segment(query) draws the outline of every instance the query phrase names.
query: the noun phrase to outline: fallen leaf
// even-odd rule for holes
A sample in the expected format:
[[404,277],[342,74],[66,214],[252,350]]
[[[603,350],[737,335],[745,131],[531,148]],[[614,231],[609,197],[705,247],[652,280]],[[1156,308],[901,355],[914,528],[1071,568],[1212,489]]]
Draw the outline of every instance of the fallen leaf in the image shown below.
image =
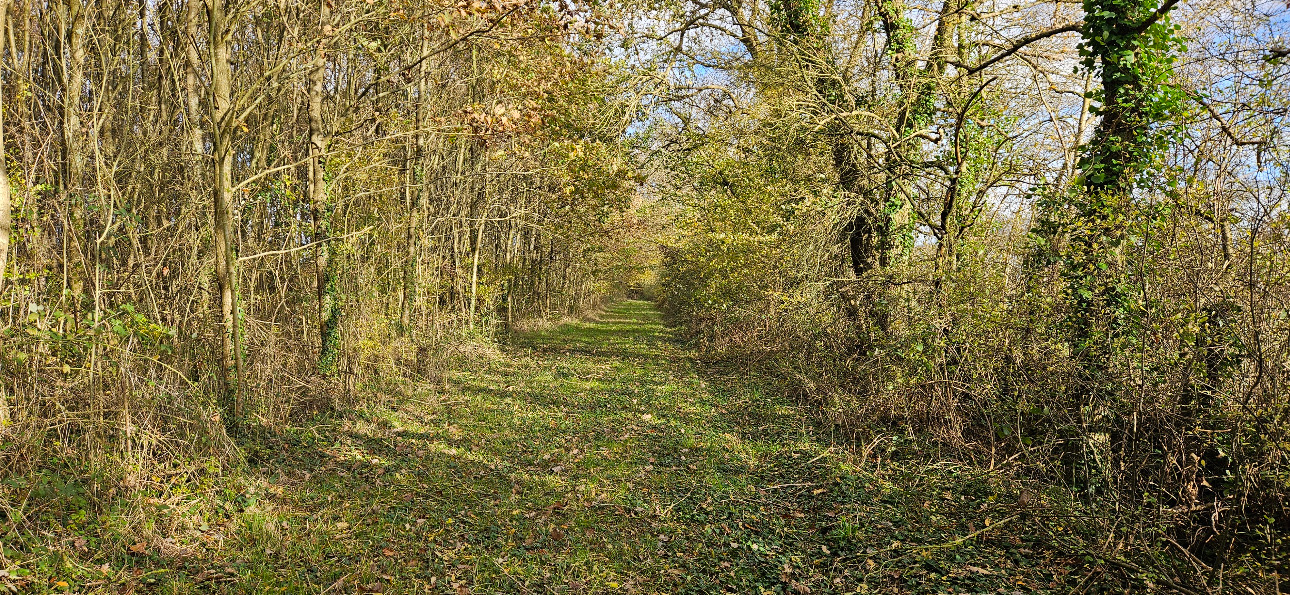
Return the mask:
[[144,542],[138,542],[128,547],[129,552],[136,554],[142,554],[146,552],[147,547]]

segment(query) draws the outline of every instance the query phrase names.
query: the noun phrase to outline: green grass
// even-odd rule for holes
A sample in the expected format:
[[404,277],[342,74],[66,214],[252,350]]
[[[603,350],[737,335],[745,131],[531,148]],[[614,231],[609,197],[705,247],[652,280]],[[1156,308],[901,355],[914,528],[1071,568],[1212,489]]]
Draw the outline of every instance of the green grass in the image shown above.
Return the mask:
[[6,546],[9,583],[40,591],[191,593],[663,593],[1068,592],[1085,577],[1083,567],[1049,547],[1066,530],[1059,516],[1017,511],[1017,484],[981,470],[911,456],[917,445],[895,435],[860,444],[836,440],[795,405],[743,371],[702,369],[672,338],[649,303],[628,301],[615,304],[597,320],[514,337],[498,352],[450,373],[442,386],[396,403],[266,436],[249,449],[251,465],[235,476],[214,476],[134,512],[133,531],[149,535],[130,552],[105,514],[94,524],[39,532],[48,543],[33,543],[31,535]]

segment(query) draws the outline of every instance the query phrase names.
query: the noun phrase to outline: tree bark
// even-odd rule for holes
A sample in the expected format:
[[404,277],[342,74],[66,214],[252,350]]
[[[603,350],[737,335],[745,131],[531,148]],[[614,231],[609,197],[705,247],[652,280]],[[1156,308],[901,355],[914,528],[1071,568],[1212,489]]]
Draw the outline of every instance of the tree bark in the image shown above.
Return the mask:
[[[8,177],[7,162],[7,155],[4,139],[4,123],[3,118],[5,110],[3,89],[0,87],[0,292],[3,291],[5,281],[4,277],[7,265],[12,223],[11,212],[11,188]],[[2,38],[7,28],[6,23],[9,0],[0,0],[0,56],[3,56],[4,46]]]
[[474,243],[472,259],[470,297],[468,315],[468,325],[472,330],[475,326],[475,321],[477,309],[478,283],[478,279],[480,256],[482,249],[482,244],[486,229],[487,217],[491,209],[485,211],[480,221]]
[[199,0],[188,0],[184,24],[185,38],[184,42],[186,59],[185,66],[185,95],[187,111],[185,115],[185,122],[188,128],[194,163],[200,166],[200,162],[205,153],[204,133],[198,120],[201,109],[198,71],[201,60],[197,43],[200,12]]
[[[400,312],[400,327],[405,334],[411,326],[411,311],[416,295],[416,268],[420,260],[421,233],[425,233],[422,223],[426,195],[428,191],[425,127],[426,123],[426,110],[428,106],[426,60],[418,66],[417,92],[414,123],[416,128],[414,133],[413,154],[409,159],[411,174],[408,196],[408,218],[406,240],[406,256],[403,263],[402,280],[403,285]],[[421,56],[429,51],[429,37],[423,33],[420,48]]]
[[[81,138],[81,102],[84,85],[86,7],[81,0],[68,0],[55,6],[55,10],[59,23],[61,42],[53,59],[60,70],[62,90],[61,115],[62,158],[60,164],[59,189],[65,212],[65,227],[61,235],[63,256],[62,261],[64,292],[69,290],[78,295],[84,288],[84,277],[75,272],[74,262],[81,261],[83,276],[92,275],[85,264],[84,255],[74,237],[77,229],[86,229],[82,204],[74,196],[83,180],[84,164]],[[72,311],[78,321],[81,301],[72,299]],[[69,258],[74,250],[78,258]]]
[[330,0],[319,0],[318,47],[308,78],[309,166],[309,191],[314,227],[314,240],[318,244],[315,252],[320,346],[318,360],[318,370],[321,374],[330,375],[336,372],[340,346],[340,325],[341,311],[337,276],[329,242],[333,206],[329,197],[325,174],[327,135],[323,122],[322,105],[327,62],[327,47],[331,32]]
[[245,368],[242,320],[238,299],[235,242],[232,217],[233,201],[232,166],[233,154],[232,136],[235,128],[232,100],[232,78],[229,44],[230,29],[224,0],[206,0],[209,29],[209,50],[211,58],[211,110],[214,173],[213,207],[215,266],[219,295],[221,342],[221,374],[231,416],[230,423],[234,428],[243,424],[247,411],[242,385]]
[[68,199],[82,181],[84,166],[83,144],[80,139],[81,125],[81,100],[85,82],[84,65],[86,57],[85,29],[87,8],[81,0],[70,0],[59,8],[59,15],[65,36],[63,49],[66,55],[66,61],[63,65],[62,129],[63,153],[63,191]]

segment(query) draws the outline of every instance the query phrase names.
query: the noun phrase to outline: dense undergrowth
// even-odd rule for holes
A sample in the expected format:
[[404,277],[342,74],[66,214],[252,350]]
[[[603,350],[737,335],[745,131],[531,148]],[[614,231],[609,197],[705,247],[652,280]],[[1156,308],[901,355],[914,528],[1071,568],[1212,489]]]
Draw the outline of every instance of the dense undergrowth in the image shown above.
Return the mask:
[[[0,522],[5,523],[0,571],[38,570],[38,576],[91,576],[92,567],[46,567],[45,551],[117,556],[154,535],[182,540],[185,551],[205,544],[183,536],[247,505],[241,480],[274,435],[309,420],[378,406],[439,382],[446,371],[487,354],[507,329],[582,315],[624,291],[637,266],[628,145],[622,131],[633,108],[616,91],[628,74],[596,37],[602,15],[522,1],[474,5],[357,2],[71,1],[56,6],[22,1],[1,2],[0,78]],[[152,499],[182,506],[205,521],[179,526]],[[174,551],[169,541],[147,546]]]
[[[742,53],[704,53],[703,41],[676,41],[676,55],[690,58],[689,85],[725,85],[731,97],[669,106],[676,119],[653,128],[660,146],[676,147],[654,187],[658,213],[671,219],[659,282],[661,309],[704,360],[754,368],[781,378],[820,419],[870,436],[898,431],[979,467],[1007,461],[1011,472],[1061,491],[1078,504],[1090,551],[1140,569],[1181,568],[1169,589],[1192,593],[1233,588],[1232,575],[1277,576],[1290,572],[1290,470],[1287,299],[1285,111],[1247,111],[1244,106],[1285,102],[1287,69],[1281,55],[1260,54],[1261,40],[1283,27],[1283,15],[1216,2],[1182,6],[1172,2],[1090,0],[1075,6],[887,2],[828,8],[811,0],[782,0],[761,12],[731,5],[695,19]],[[1034,26],[1050,24],[1028,38],[1002,34]],[[1249,588],[1271,592],[1279,587],[1254,579]]]
[[[1181,567],[1177,589],[1232,588],[1233,572],[1257,577],[1285,573],[1290,519],[1290,471],[1284,421],[1290,412],[1282,371],[1287,361],[1280,217],[1245,231],[1245,246],[1224,251],[1219,233],[1201,217],[1189,194],[1162,196],[1158,205],[1124,214],[1121,244],[1102,260],[1071,236],[1100,223],[1058,204],[1032,227],[983,214],[977,232],[963,237],[952,268],[940,268],[935,245],[921,245],[879,272],[855,278],[838,248],[820,240],[836,234],[838,202],[763,192],[786,179],[782,162],[762,178],[753,177],[747,162],[724,161],[725,143],[742,141],[724,136],[714,154],[703,155],[706,182],[677,201],[678,235],[666,252],[660,284],[663,311],[707,362],[758,369],[781,378],[822,420],[872,436],[895,431],[944,448],[963,463],[990,466],[1006,460],[1012,473],[1058,489],[1078,505],[1090,552],[1129,559],[1127,568]],[[813,184],[809,155],[797,161],[803,193]],[[1255,579],[1252,588],[1274,593],[1272,583]],[[1092,291],[1073,286],[1072,278],[1098,286]]]

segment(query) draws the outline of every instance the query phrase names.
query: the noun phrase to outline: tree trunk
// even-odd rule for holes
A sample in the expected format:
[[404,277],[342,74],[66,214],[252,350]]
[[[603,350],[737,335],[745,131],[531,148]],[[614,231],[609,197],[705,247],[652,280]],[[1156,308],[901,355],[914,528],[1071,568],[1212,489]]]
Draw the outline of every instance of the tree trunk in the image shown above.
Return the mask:
[[401,335],[408,336],[411,323],[411,310],[415,281],[414,277],[416,268],[414,243],[416,231],[415,218],[415,166],[416,153],[414,140],[410,139],[405,143],[402,170],[404,203],[407,218],[401,276],[401,286],[399,294],[399,321],[398,330]]
[[214,177],[213,193],[215,266],[219,295],[221,342],[221,373],[230,414],[229,424],[235,428],[242,426],[247,412],[242,384],[245,368],[242,321],[238,300],[236,258],[234,242],[232,168],[234,152],[231,139],[235,129],[232,104],[230,51],[228,41],[230,33],[224,0],[208,0],[206,5],[209,25],[209,49],[211,58],[212,126]]
[[[6,153],[4,139],[4,126],[3,117],[5,110],[3,89],[0,87],[0,293],[4,287],[4,277],[7,265],[12,222],[11,215],[11,188],[8,177]],[[9,0],[0,0],[0,55],[3,55],[4,48],[3,37],[6,28],[6,20]]]
[[[415,273],[420,257],[421,233],[426,233],[422,228],[422,214],[428,189],[425,129],[426,122],[427,95],[426,62],[422,61],[418,68],[417,94],[415,112],[414,154],[409,157],[411,172],[410,187],[408,193],[408,219],[406,241],[406,255],[403,265],[403,286],[400,313],[400,326],[405,334],[410,326],[410,312],[416,293]],[[429,37],[423,34],[420,49],[422,55],[426,54],[429,48]]]
[[[58,53],[53,59],[60,62],[62,91],[61,110],[62,156],[59,180],[61,197],[65,208],[65,226],[61,235],[63,255],[62,260],[64,291],[70,290],[78,295],[85,289],[83,276],[75,273],[73,263],[79,261],[84,265],[84,255],[74,237],[77,229],[85,229],[83,203],[76,198],[75,194],[83,180],[84,162],[81,138],[81,100],[85,82],[84,65],[86,54],[85,30],[86,26],[86,8],[81,0],[70,0],[56,7],[62,39]],[[81,299],[71,300],[75,320],[79,320]],[[81,256],[75,259],[69,258],[74,250]],[[83,265],[82,272],[87,276],[92,273]]]
[[184,26],[185,36],[184,44],[186,57],[185,68],[185,97],[187,104],[187,111],[185,115],[185,122],[189,130],[192,159],[197,166],[196,171],[200,171],[201,160],[205,153],[204,133],[198,120],[201,109],[198,70],[201,62],[197,41],[200,10],[199,0],[188,0]]
[[481,218],[474,243],[472,259],[471,280],[468,320],[469,328],[473,329],[475,326],[475,319],[477,310],[478,278],[480,256],[482,249],[482,244],[486,229],[487,218],[489,211],[485,211],[484,216]]
[[321,374],[330,375],[336,372],[340,346],[340,326],[341,310],[337,276],[328,241],[331,231],[332,206],[325,180],[325,169],[327,137],[322,118],[323,89],[327,63],[327,46],[331,31],[330,0],[319,0],[318,48],[309,76],[308,98],[309,144],[309,194],[313,213],[316,266],[316,274],[320,343],[318,370]]
[[62,128],[63,154],[63,190],[68,199],[82,181],[84,166],[83,144],[80,139],[81,125],[81,100],[85,82],[84,67],[86,52],[85,30],[86,26],[86,8],[81,0],[70,0],[60,8],[59,15],[65,33],[64,50],[67,60],[63,66]]

